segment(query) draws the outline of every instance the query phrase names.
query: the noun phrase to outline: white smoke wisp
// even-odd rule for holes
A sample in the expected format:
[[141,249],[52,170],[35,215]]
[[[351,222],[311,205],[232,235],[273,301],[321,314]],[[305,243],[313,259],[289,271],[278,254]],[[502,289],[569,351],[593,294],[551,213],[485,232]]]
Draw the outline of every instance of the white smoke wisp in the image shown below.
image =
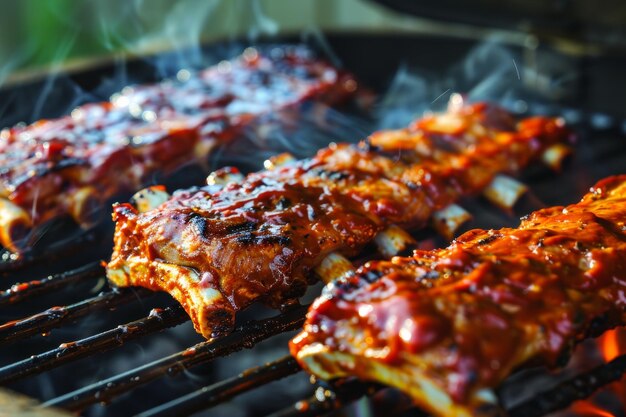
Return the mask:
[[378,128],[398,128],[406,125],[426,112],[444,110],[451,94],[460,92],[469,102],[484,101],[491,101],[517,112],[527,111],[526,102],[540,91],[550,90],[551,94],[557,96],[569,81],[574,80],[577,75],[570,70],[564,70],[565,74],[555,84],[551,83],[534,68],[525,65],[521,54],[495,40],[489,40],[473,48],[459,63],[440,73],[404,66],[399,69],[390,86],[382,98],[377,109]]
[[[10,85],[0,104],[0,123],[2,127],[11,126],[21,121],[29,122],[44,118],[53,118],[69,113],[75,106],[88,102],[107,100],[110,95],[131,84],[172,77],[181,69],[201,69],[242,52],[246,37],[252,42],[264,36],[277,35],[278,24],[265,14],[259,1],[237,0],[181,0],[174,2],[167,0],[133,0],[128,2],[118,1],[89,1],[69,10],[62,4],[44,2],[45,12],[55,20],[58,41],[51,45],[39,45],[39,40],[26,37],[0,65],[0,88],[9,76],[35,60],[42,47],[54,49],[49,63],[37,70],[45,79],[32,82],[34,87],[26,96],[23,88],[12,89]],[[87,92],[67,74],[68,64],[78,64],[82,61],[113,63],[114,68],[107,77],[102,76],[100,83]],[[137,76],[128,71],[130,56],[136,56],[152,70]],[[79,57],[88,42],[96,42],[95,56]],[[207,42],[211,42],[211,47],[206,49]]]

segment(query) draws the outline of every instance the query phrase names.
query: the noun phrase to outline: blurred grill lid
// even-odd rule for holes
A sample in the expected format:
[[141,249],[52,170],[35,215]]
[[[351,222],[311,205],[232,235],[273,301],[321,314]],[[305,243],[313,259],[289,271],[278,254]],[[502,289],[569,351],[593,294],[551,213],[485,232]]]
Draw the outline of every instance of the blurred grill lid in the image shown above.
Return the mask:
[[626,46],[626,3],[622,0],[602,0],[595,2],[584,0],[510,0],[504,2],[500,0],[439,0],[435,1],[419,0],[370,0],[400,12],[420,17],[444,21],[485,27],[524,31],[547,36],[557,36],[614,46]]

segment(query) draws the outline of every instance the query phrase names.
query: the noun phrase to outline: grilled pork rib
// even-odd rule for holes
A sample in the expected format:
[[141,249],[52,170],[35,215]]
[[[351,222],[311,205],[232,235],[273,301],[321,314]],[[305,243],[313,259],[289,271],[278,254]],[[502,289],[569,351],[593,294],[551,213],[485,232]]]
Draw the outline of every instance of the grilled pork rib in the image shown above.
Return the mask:
[[289,163],[273,170],[250,174],[242,182],[230,183],[221,189],[210,186],[179,191],[157,208],[142,213],[130,204],[117,204],[113,215],[116,225],[114,253],[106,271],[110,282],[118,286],[140,286],[168,292],[184,306],[199,333],[210,338],[231,330],[236,312],[258,300],[276,308],[290,302],[302,294],[312,277],[311,270],[332,251],[353,257],[387,225],[394,224],[411,229],[424,225],[435,210],[446,206],[463,195],[475,193],[487,186],[497,173],[517,170],[539,156],[544,149],[569,137],[569,133],[558,119],[535,117],[516,122],[503,110],[477,103],[425,118],[402,130],[377,132],[359,145],[333,145],[320,151],[314,158]]
[[540,210],[524,218],[517,229],[472,230],[455,240],[448,248],[431,251],[416,251],[412,257],[397,257],[389,261],[373,261],[358,269],[354,275],[329,284],[311,308],[303,331],[291,343],[291,352],[307,370],[324,379],[353,376],[394,386],[410,394],[417,404],[438,416],[476,416],[496,400],[490,389],[496,387],[519,366],[529,362],[552,366],[595,326],[606,328],[624,324],[626,309],[626,175],[602,180],[577,204]]
[[109,102],[84,105],[75,109],[69,116],[54,120],[43,120],[28,126],[6,129],[0,132],[0,244],[13,251],[27,248],[30,242],[26,235],[34,228],[51,219],[68,214],[83,226],[93,221],[92,212],[107,199],[122,192],[135,191],[152,179],[156,172],[169,173],[188,163],[204,163],[211,148],[240,134],[243,128],[263,115],[292,109],[304,100],[313,99],[334,103],[346,98],[354,92],[356,84],[351,76],[313,57],[311,51],[303,47],[277,46],[258,50],[250,48],[240,57],[191,75],[184,81],[166,81],[156,84],[126,88]]

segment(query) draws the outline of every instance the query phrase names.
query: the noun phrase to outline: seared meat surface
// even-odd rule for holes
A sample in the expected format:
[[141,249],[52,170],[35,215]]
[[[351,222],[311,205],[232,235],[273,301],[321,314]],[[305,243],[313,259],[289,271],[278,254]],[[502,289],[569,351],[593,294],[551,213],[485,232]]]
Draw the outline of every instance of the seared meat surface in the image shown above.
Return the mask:
[[626,301],[624,290],[626,286],[626,175],[602,180],[577,204],[540,210],[524,218],[517,229],[473,230],[461,236],[445,249],[415,252],[413,256],[367,263],[350,276],[328,285],[310,309],[303,331],[291,343],[291,352],[307,370],[324,379],[353,376],[394,386],[410,394],[418,405],[438,416],[475,416],[492,406],[496,399],[491,391],[516,369],[528,363],[552,366],[589,332],[625,324]]
[[242,56],[199,72],[190,73],[183,80],[168,80],[157,84],[128,87],[112,97],[111,102],[89,104],[78,107],[68,116],[53,120],[42,120],[28,126],[18,126],[0,131],[0,244],[13,251],[25,250],[36,237],[27,235],[31,230],[51,219],[70,214],[80,225],[89,225],[93,211],[107,199],[123,192],[132,192],[145,185],[159,172],[167,174],[187,164],[194,163],[206,164],[208,152],[216,145],[240,135],[244,127],[264,116],[287,110],[292,111],[305,100],[312,99],[333,103],[346,99],[356,90],[356,83],[351,76],[314,57],[306,47],[276,46],[263,49],[248,48]]
[[331,252],[354,256],[385,227],[394,224],[411,229],[423,226],[434,211],[449,205],[461,196],[478,192],[490,183],[497,173],[515,171],[537,158],[548,146],[567,140],[570,134],[559,119],[532,117],[517,122],[501,109],[484,104],[475,104],[452,109],[446,113],[426,117],[401,130],[376,132],[359,145],[338,144],[321,150],[313,158],[289,163],[271,170],[250,174],[242,182],[230,183],[223,187],[209,186],[176,192],[167,202],[147,212],[140,212],[129,204],[116,205],[113,215],[116,225],[114,254],[107,268],[108,279],[116,286],[140,286],[168,292],[182,304],[194,322],[196,330],[209,339],[232,329],[235,312],[258,300],[276,308],[291,302],[303,293],[312,276],[311,271]]

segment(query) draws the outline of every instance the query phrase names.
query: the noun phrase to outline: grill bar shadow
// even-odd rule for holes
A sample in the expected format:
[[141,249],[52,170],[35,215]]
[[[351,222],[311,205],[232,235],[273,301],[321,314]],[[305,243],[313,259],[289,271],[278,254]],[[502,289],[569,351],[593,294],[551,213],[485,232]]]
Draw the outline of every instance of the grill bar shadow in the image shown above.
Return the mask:
[[140,413],[135,417],[157,417],[180,416],[187,416],[201,410],[206,409],[226,401],[235,396],[302,371],[300,367],[294,358],[290,356],[286,356],[261,366],[249,369],[236,376],[205,387],[169,402]]
[[4,345],[8,343],[27,338],[37,334],[45,333],[64,324],[72,320],[83,317],[92,312],[115,307],[124,304],[128,303],[139,297],[149,297],[154,293],[143,288],[136,289],[132,289],[127,289],[113,290],[99,295],[70,305],[50,308],[40,313],[21,319],[8,322],[0,326],[0,345]]
[[99,278],[104,276],[104,270],[99,262],[93,262],[76,269],[58,274],[51,275],[39,280],[33,280],[23,283],[18,283],[13,285],[9,288],[0,292],[0,307],[19,303],[26,300],[30,301],[34,297],[67,288],[67,285],[89,279]]
[[[503,416],[512,417],[540,417],[567,407],[576,401],[589,398],[596,391],[613,382],[619,381],[626,372],[626,353],[607,363],[594,368],[590,371],[573,377],[559,384],[552,388],[538,394],[528,400],[505,411],[500,410]],[[381,386],[365,383],[352,379],[333,387],[332,393],[319,387],[315,395],[297,402],[291,406],[273,413],[267,417],[300,417],[319,416],[341,408],[366,395],[370,396],[379,390]],[[416,409],[416,416],[427,415]],[[215,405],[211,403],[202,408],[208,408]],[[492,412],[499,412],[495,408]],[[221,384],[217,383],[212,388]],[[201,410],[197,407],[194,411]]]
[[0,383],[7,383],[60,366],[64,364],[96,353],[100,353],[120,346],[129,341],[176,326],[190,320],[181,306],[177,305],[159,310],[155,308],[149,316],[116,327],[101,333],[79,340],[62,344],[57,348],[0,368]]
[[509,410],[508,416],[512,417],[541,416],[564,408],[576,401],[590,397],[593,393],[604,386],[621,379],[626,371],[626,354],[619,356],[607,363],[599,366],[590,371],[574,377],[557,385],[553,388],[539,394],[525,402],[516,406]]
[[211,341],[203,342],[185,350],[120,374],[107,379],[45,402],[43,406],[53,406],[65,408],[71,411],[79,411],[96,403],[110,400],[118,395],[136,387],[154,380],[166,374],[174,375],[199,364],[203,364],[221,356],[225,356],[245,348],[252,348],[256,343],[278,334],[300,328],[304,322],[306,312],[309,305],[295,307],[288,311],[267,319],[250,321],[239,326],[231,333],[223,337]]
[[331,391],[318,386],[315,394],[309,398],[299,401],[293,405],[271,414],[267,417],[300,417],[319,416],[341,408],[357,400],[366,395],[372,395],[381,388],[377,384],[364,383],[355,379],[350,379],[336,385]]

